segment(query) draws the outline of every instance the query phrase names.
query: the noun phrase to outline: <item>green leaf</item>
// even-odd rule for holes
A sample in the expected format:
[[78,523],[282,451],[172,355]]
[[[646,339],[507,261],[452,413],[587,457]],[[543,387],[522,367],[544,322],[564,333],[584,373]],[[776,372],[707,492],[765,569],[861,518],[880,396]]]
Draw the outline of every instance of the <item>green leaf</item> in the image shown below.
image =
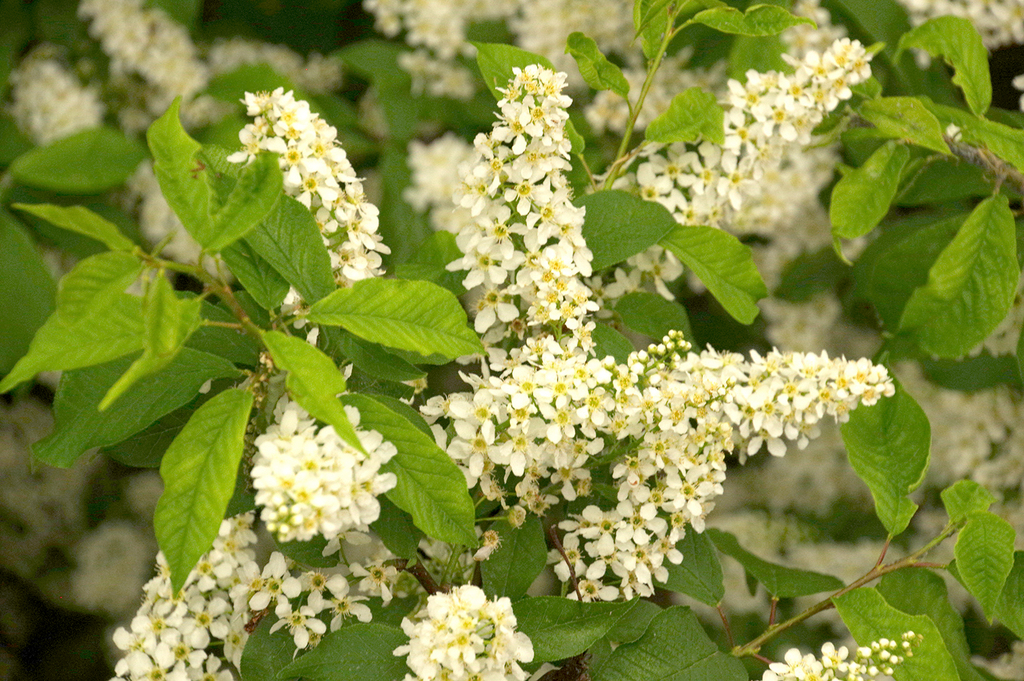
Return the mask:
[[275,542],[278,550],[288,558],[306,566],[317,568],[330,568],[338,565],[338,557],[334,555],[324,557],[323,552],[329,541],[321,534],[317,534],[309,540],[294,540],[286,542]]
[[280,306],[289,290],[289,284],[267,261],[260,257],[252,246],[244,240],[240,240],[222,250],[221,255],[233,274],[263,309],[270,311]]
[[952,523],[958,523],[964,521],[972,513],[986,511],[996,500],[995,496],[985,488],[973,480],[961,480],[945,489],[940,494],[943,504]]
[[454,234],[446,231],[434,233],[422,242],[410,261],[395,266],[395,275],[403,279],[428,281],[447,289],[457,296],[461,295],[467,291],[462,283],[466,273],[449,271],[445,268],[450,262],[462,258],[463,254],[456,243]]
[[186,348],[163,370],[131,388],[125,398],[103,412],[97,411],[100,401],[117,379],[131,364],[131,358],[124,358],[98,366],[67,372],[62,376],[54,401],[55,428],[52,434],[33,445],[33,453],[36,458],[52,466],[69,467],[90,448],[114,445],[141,431],[158,419],[190,402],[205,382],[221,378],[233,378],[241,375],[230,362],[218,357]]
[[545,662],[565,659],[582,653],[611,630],[635,605],[636,601],[612,603],[596,602],[582,602],[554,596],[523,598],[512,605],[517,621],[517,630],[530,636],[534,649],[534,662]]
[[968,19],[952,16],[938,16],[904,34],[900,39],[897,49],[898,54],[909,48],[923,49],[933,57],[943,57],[955,70],[952,82],[962,89],[970,109],[978,116],[983,116],[991,104],[992,88],[988,60],[988,52],[979,33]]
[[[119,442],[101,449],[100,453],[127,466],[138,468],[159,468],[163,455],[173,440],[183,428],[198,405],[188,404],[158,419],[147,427]],[[229,502],[228,515],[234,515],[232,508]]]
[[1006,196],[994,196],[979,204],[968,218],[953,241],[942,251],[929,271],[927,283],[914,291],[903,312],[900,322],[900,330],[911,332],[922,349],[941,357],[956,357],[964,354],[987,337],[1005,317],[1013,300],[1020,271],[1017,263],[1015,227]]
[[394,649],[408,642],[408,638],[400,628],[373,623],[356,623],[327,634],[315,648],[305,653],[279,671],[277,679],[300,677],[314,681],[396,681],[403,678],[409,670],[405,657],[394,655]]
[[193,28],[199,19],[201,18],[203,5],[202,0],[153,0],[151,1],[176,21],[188,28]]
[[633,331],[644,334],[657,342],[663,339],[670,331],[675,330],[682,332],[685,338],[692,342],[694,337],[685,308],[677,302],[668,300],[659,295],[641,291],[635,291],[624,296],[615,304],[614,309],[620,316],[624,325]]
[[410,381],[424,378],[426,373],[402,358],[388,352],[379,345],[361,340],[343,329],[334,327],[327,327],[320,330],[326,340],[328,352],[339,353],[352,362],[356,368],[376,378],[389,381]]
[[221,153],[203,148],[184,131],[178,116],[180,100],[176,100],[167,112],[151,125],[147,133],[147,140],[154,158],[154,171],[164,196],[188,232],[207,250],[219,251],[254,229],[268,214],[282,194],[283,178],[275,154],[260,154],[249,164],[236,166],[221,164]]
[[583,235],[593,255],[592,268],[597,272],[646,250],[671,232],[678,224],[664,206],[655,202],[647,201],[621,190],[603,190],[576,198],[574,204],[586,210],[583,228]]
[[945,125],[952,123],[961,128],[962,141],[968,144],[988,149],[1000,158],[1008,162],[1024,173],[1024,130],[979,117],[960,109],[936,104],[926,101],[924,105]]
[[702,24],[723,33],[750,36],[761,36],[776,35],[791,27],[802,24],[815,25],[809,18],[797,17],[785,9],[774,5],[759,4],[751,6],[745,13],[730,7],[708,9],[700,12],[686,23]]
[[877,149],[861,167],[846,173],[833,188],[830,206],[830,218],[833,236],[837,238],[853,239],[865,235],[876,227],[886,215],[899,187],[903,170],[910,158],[910,153],[905,145],[890,141]]
[[969,515],[965,526],[960,530],[954,549],[957,567],[961,580],[968,590],[980,603],[990,624],[1006,580],[1014,564],[1014,549],[1015,531],[1007,521],[988,511],[975,511]]
[[143,353],[109,390],[99,405],[99,410],[104,411],[130,387],[141,379],[159,371],[171,362],[194,331],[199,327],[201,320],[200,312],[202,299],[178,299],[166,278],[158,275],[149,288],[142,302],[143,330]]
[[49,204],[27,204],[15,203],[13,207],[41,218],[57,226],[83,235],[101,242],[113,250],[132,251],[136,245],[121,233],[115,224],[97,215],[83,206],[70,206],[66,207]]
[[536,516],[529,515],[520,527],[513,527],[504,519],[493,523],[490,529],[497,531],[501,542],[488,559],[479,564],[483,582],[482,587],[490,598],[507,596],[513,600],[517,600],[525,595],[535,579],[544,569],[547,563],[547,549],[542,524]]
[[[315,110],[308,94],[297,88],[292,80],[282,74],[266,63],[250,63],[241,65],[230,71],[213,76],[208,83],[204,93],[222,101],[235,105],[243,98],[246,92],[271,92],[280,86],[286,91],[292,90],[296,100],[303,100],[311,103],[311,110]],[[238,142],[236,134],[234,142]]]
[[37,332],[30,345],[28,354],[22,357],[0,384],[0,393],[7,391],[43,370],[67,370],[100,364],[133,352],[142,348],[142,316],[140,299],[123,293],[124,288],[137,276],[142,267],[134,257],[121,252],[107,252],[86,258],[60,280],[57,297],[57,309]]
[[360,413],[360,428],[367,430],[375,430],[395,446],[398,452],[381,470],[396,474],[398,485],[387,493],[387,497],[397,506],[411,515],[416,526],[432,537],[454,544],[475,546],[477,541],[474,525],[475,509],[467,488],[464,475],[447,454],[407,419],[368,395],[349,394],[343,397],[343,403],[356,407]]
[[918,507],[906,497],[908,493],[918,488],[923,481],[930,459],[931,428],[926,414],[897,381],[895,394],[891,397],[884,397],[872,406],[861,406],[851,412],[849,421],[841,425],[842,436],[852,466],[859,477],[868,485],[875,503],[876,514],[891,537],[897,536],[905,530]]
[[[922,161],[912,172],[908,172],[902,187],[894,202],[898,206],[920,206],[928,204],[944,203],[969,198],[977,198],[989,196],[993,193],[992,183],[986,178],[983,171],[976,166],[965,163],[956,158],[932,156]],[[908,171],[914,166],[908,165]]]
[[35,244],[23,226],[6,211],[0,210],[0,328],[4,329],[3,340],[0,344],[0,375],[7,374],[28,350],[33,336],[55,309],[56,286]]
[[500,100],[503,96],[497,88],[505,88],[510,80],[514,77],[513,68],[525,69],[529,65],[538,64],[553,71],[557,71],[550,60],[545,57],[510,45],[495,43],[481,43],[472,43],[477,50],[477,63],[485,84],[496,100]]
[[276,622],[276,617],[270,616],[264,618],[245,642],[240,663],[240,676],[243,681],[277,681],[277,672],[292,661],[296,651],[293,639],[286,626],[271,634],[270,629]]
[[312,303],[328,295],[337,288],[332,270],[330,256],[324,244],[314,217],[301,203],[290,197],[282,196],[273,207],[270,212],[245,238],[246,243],[290,284],[296,288],[306,302]]
[[688,607],[676,606],[664,610],[653,619],[643,636],[631,643],[620,645],[591,675],[593,681],[710,681],[746,681],[748,676],[741,661],[719,650],[717,645],[709,639],[694,613]]
[[423,535],[414,524],[410,517],[385,497],[377,497],[380,505],[380,514],[377,521],[371,524],[371,528],[389,550],[400,558],[411,560],[417,557],[418,546]]
[[431,355],[441,355],[446,362],[462,356],[483,353],[483,347],[474,331],[468,327],[466,314],[455,296],[449,291],[432,283],[420,281],[388,280],[376,278],[357,282],[350,288],[338,290],[312,306],[307,316],[312,323],[339,326],[366,340],[390,347],[417,353],[429,359]]
[[841,589],[845,585],[842,581],[832,576],[810,571],[786,567],[768,562],[743,549],[732,534],[713,528],[706,528],[705,533],[720,551],[736,560],[743,566],[747,573],[763,585],[769,593],[778,598],[796,597]]
[[949,603],[945,582],[936,574],[924,568],[909,568],[890,573],[881,580],[877,589],[886,601],[895,608],[910,615],[925,615],[935,624],[956,666],[961,681],[982,681],[981,677],[970,662],[971,653],[966,639],[963,620],[960,615]]
[[121,185],[128,179],[145,156],[142,146],[119,131],[110,128],[102,127],[83,131],[41,147],[34,148],[15,159],[8,168],[8,172],[18,183],[32,187],[69,194],[97,194]]
[[288,391],[299,405],[317,419],[333,427],[341,438],[359,451],[363,451],[363,447],[338,398],[346,389],[345,379],[333,361],[314,346],[301,339],[289,336],[277,331],[268,331],[263,334],[263,340],[277,366],[288,372],[286,383]]
[[840,615],[859,645],[866,645],[883,637],[898,641],[904,632],[911,631],[924,636],[922,642],[895,672],[894,677],[897,681],[959,681],[956,666],[936,625],[926,615],[909,615],[891,606],[875,588],[858,588],[833,600]]
[[715,96],[697,87],[691,87],[673,97],[668,109],[652,120],[646,129],[645,136],[648,141],[660,143],[693,142],[703,138],[720,145],[724,143],[724,111],[717,101]]
[[1017,551],[1014,555],[1014,564],[1006,580],[995,611],[995,617],[1020,638],[1024,638],[1024,551]]
[[732,235],[709,226],[677,226],[660,241],[661,245],[674,254],[701,280],[732,317],[744,324],[750,324],[759,312],[756,301],[768,295],[767,289],[752,259],[751,249]]
[[793,68],[783,60],[782,55],[788,54],[788,47],[779,36],[761,36],[757,37],[743,36],[734,36],[728,57],[728,77],[746,83],[746,75],[751,69],[758,72],[775,71],[784,73]]
[[670,591],[684,594],[710,606],[720,603],[725,593],[722,568],[712,542],[707,533],[698,533],[692,530],[687,532],[676,546],[683,556],[683,561],[678,566],[668,561],[664,565],[670,574],[662,587]]
[[664,33],[668,28],[668,14],[666,8],[670,0],[634,0],[633,11],[633,17],[636,36],[641,38],[642,51],[647,59],[654,59],[660,47]]
[[601,52],[595,41],[581,32],[572,32],[567,39],[566,53],[571,54],[578,66],[580,72],[587,84],[596,90],[610,90],[624,98],[628,96],[630,87],[628,82],[619,67],[608,60]]
[[183,585],[189,573],[201,556],[208,551],[216,537],[228,503],[234,490],[236,476],[244,447],[244,436],[253,402],[253,394],[237,389],[228,389],[215,396],[198,409],[165,453],[160,469],[165,488],[158,502],[154,516],[154,526],[158,543],[166,558],[170,569],[172,589],[176,594]]
[[865,101],[858,107],[858,114],[869,122],[874,124],[879,132],[890,138],[903,140],[947,155],[952,154],[944,139],[944,129],[936,116],[932,113],[915,97],[885,97]]
[[[663,608],[648,600],[638,597],[632,600],[636,603],[626,614],[622,616],[605,636],[603,640],[612,641],[620,644],[633,642],[640,638],[646,632],[654,618],[662,612]],[[596,663],[591,667],[596,668]]]
[[593,330],[592,334],[595,345],[594,351],[596,356],[601,358],[609,356],[613,357],[618,364],[626,363],[629,356],[634,350],[630,341],[622,334],[606,324],[598,322]]
[[[262,346],[252,337],[237,329],[203,325],[196,330],[185,343],[185,347],[213,354],[229,360],[234,363],[254,368],[258,362]],[[203,299],[201,310],[203,318],[214,321],[237,324],[238,320],[231,311],[220,305],[214,305]],[[246,302],[247,293],[238,290],[235,294],[244,310],[248,306]],[[177,292],[178,297],[188,298],[195,297],[191,293]]]

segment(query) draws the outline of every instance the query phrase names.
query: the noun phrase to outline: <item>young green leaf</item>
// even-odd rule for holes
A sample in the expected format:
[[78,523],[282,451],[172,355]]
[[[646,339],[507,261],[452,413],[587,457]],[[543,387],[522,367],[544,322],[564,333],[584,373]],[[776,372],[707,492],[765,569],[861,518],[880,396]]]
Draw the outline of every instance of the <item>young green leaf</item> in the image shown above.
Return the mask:
[[892,139],[901,139],[925,148],[949,155],[951,152],[944,139],[944,129],[936,116],[932,113],[915,97],[885,97],[865,101],[858,107],[858,114],[869,122],[874,124],[879,132]]
[[314,346],[301,339],[275,331],[268,331],[263,334],[263,340],[277,366],[288,372],[286,384],[288,391],[298,404],[313,416],[334,428],[339,437],[358,450],[363,452],[363,447],[338,398],[346,389],[345,379],[333,361]]
[[390,347],[417,353],[427,358],[435,354],[440,355],[447,361],[462,356],[482,353],[483,348],[476,334],[468,327],[466,314],[461,305],[452,293],[437,285],[421,281],[388,280],[376,278],[356,282],[351,288],[341,289],[311,306],[307,318],[314,323],[343,327],[363,339]]
[[278,680],[299,677],[313,681],[397,681],[403,678],[409,670],[405,657],[394,655],[394,649],[408,642],[408,637],[400,628],[374,623],[356,623],[326,635],[315,648],[303,654],[278,672]]
[[377,497],[380,505],[380,514],[377,521],[371,524],[371,528],[389,550],[400,558],[411,560],[417,557],[418,546],[420,541],[424,536],[414,524],[409,515],[404,512],[392,503],[387,497]]
[[964,622],[958,611],[950,604],[945,583],[942,578],[930,570],[922,568],[909,568],[887,574],[877,586],[877,590],[890,605],[906,614],[927,616],[939,631],[957,669],[961,681],[982,681],[982,677],[970,662],[971,654],[965,634]]
[[114,383],[129,367],[132,359],[126,357],[98,366],[66,372],[62,376],[54,401],[55,428],[53,433],[33,445],[33,455],[50,466],[69,467],[90,448],[114,445],[141,431],[158,419],[191,401],[205,382],[221,378],[233,378],[241,375],[230,362],[218,357],[186,348],[181,351],[167,367],[130,389],[126,397],[102,413],[98,409],[99,402]]
[[884,637],[898,641],[904,632],[912,631],[923,636],[921,643],[896,671],[895,678],[899,681],[960,681],[955,664],[936,625],[925,615],[909,615],[891,606],[875,588],[859,588],[832,600],[843,621],[860,645],[867,645]]
[[544,596],[523,599],[513,604],[518,630],[528,635],[534,646],[534,663],[565,659],[582,653],[611,630],[635,605],[636,601],[611,603],[597,602],[582,602],[554,596]]
[[747,551],[740,546],[734,535],[714,528],[706,528],[705,533],[720,551],[738,561],[751,576],[763,585],[768,592],[778,598],[796,597],[841,589],[844,585],[842,581],[832,576],[816,572],[781,566],[764,560]]
[[218,533],[228,502],[234,490],[236,476],[244,447],[244,437],[253,401],[253,394],[237,389],[228,389],[216,395],[197,410],[166,452],[159,469],[165,488],[158,502],[154,516],[156,537],[170,568],[172,591],[177,593],[198,560],[211,546]]
[[725,593],[722,568],[712,542],[706,533],[699,533],[689,530],[675,547],[683,554],[683,560],[678,566],[668,561],[664,563],[669,575],[662,587],[670,591],[687,595],[707,605],[714,606],[721,601]]
[[973,480],[960,480],[939,493],[951,523],[958,523],[964,521],[971,513],[986,511],[996,500],[995,496],[985,488]]
[[325,349],[336,356],[339,354],[351,361],[356,368],[375,378],[388,381],[412,381],[424,378],[427,373],[402,358],[388,352],[379,345],[362,340],[338,327],[326,327],[321,329],[322,336],[326,342]]
[[454,544],[474,546],[478,543],[474,528],[475,508],[468,492],[464,475],[447,454],[430,438],[404,417],[368,395],[348,394],[341,400],[347,405],[356,407],[360,413],[360,427],[367,430],[375,430],[387,441],[393,444],[398,452],[381,470],[396,474],[398,485],[387,493],[387,497],[397,506],[411,515],[416,526],[430,536]]
[[915,290],[904,310],[900,322],[901,331],[910,331],[922,349],[941,357],[956,357],[964,354],[987,337],[1006,315],[1012,302],[1020,274],[1016,253],[1015,226],[1006,196],[992,196],[976,207],[953,240],[942,252],[929,271],[927,284]]
[[957,567],[961,580],[968,590],[980,602],[987,620],[991,621],[1006,579],[1014,565],[1014,549],[1015,531],[1009,523],[998,516],[987,511],[975,511],[968,516],[966,525],[960,530],[954,549]]
[[289,283],[243,239],[232,244],[221,251],[221,255],[233,274],[261,307],[269,311],[279,307],[288,293]]
[[576,198],[574,204],[585,209],[586,213],[582,230],[588,246],[593,254],[592,267],[595,272],[606,268],[644,251],[670,233],[678,224],[664,206],[655,202],[647,201],[621,190],[603,190]]
[[265,617],[245,642],[240,662],[240,677],[245,681],[278,681],[277,672],[292,661],[296,652],[296,648],[292,636],[286,627],[279,629],[273,633],[269,633],[277,618],[273,617]]
[[57,226],[102,242],[111,250],[132,251],[136,245],[120,232],[116,225],[82,206],[58,206],[50,204],[25,204],[15,203],[12,207],[39,217]]
[[898,535],[905,530],[918,507],[906,495],[921,485],[930,460],[931,431],[929,421],[921,408],[900,384],[896,382],[896,393],[891,397],[884,397],[872,406],[862,406],[852,411],[848,422],[842,424],[841,431],[851,465],[859,477],[868,485],[875,503],[876,514],[891,537]]
[[910,153],[905,145],[890,141],[877,149],[862,166],[847,173],[833,188],[830,205],[830,218],[833,236],[837,238],[853,239],[865,235],[876,227],[886,215],[899,187],[903,171],[910,158]]
[[901,36],[897,49],[897,55],[909,48],[921,48],[933,57],[943,57],[954,69],[953,83],[962,89],[970,109],[978,116],[983,116],[991,104],[992,89],[987,50],[978,31],[968,19],[954,16],[940,16],[929,20]]
[[55,309],[56,285],[34,241],[20,222],[4,210],[0,210],[0,328],[4,329],[4,339],[0,346],[0,375],[7,374],[28,350],[33,336]]
[[923,101],[927,109],[939,119],[942,125],[954,124],[961,129],[962,142],[986,149],[1015,167],[1019,171],[1024,172],[1024,131],[1001,123],[977,116],[958,108],[939,105],[928,101]]
[[494,598],[506,596],[516,601],[526,594],[533,582],[546,566],[548,553],[542,525],[536,516],[530,515],[520,527],[513,527],[504,519],[492,524],[491,528],[498,533],[500,544],[480,566],[483,583],[482,587],[489,597]]
[[673,97],[668,109],[652,120],[646,129],[645,136],[648,141],[660,143],[693,142],[701,138],[720,144],[724,144],[724,111],[717,101],[715,96],[697,87],[691,87]]
[[186,133],[179,120],[180,98],[147,131],[147,140],[154,158],[154,171],[166,199],[189,233],[207,250],[219,251],[251,231],[270,211],[281,195],[283,179],[276,157],[263,153],[231,174],[211,168],[214,159],[205,155],[201,146]]
[[178,299],[167,279],[158,275],[147,291],[142,303],[143,329],[143,354],[138,358],[109,390],[99,405],[99,410],[104,411],[128,389],[139,380],[161,370],[171,362],[194,331],[199,327],[201,320],[200,312],[202,299]]
[[57,296],[57,309],[37,332],[30,345],[28,354],[21,358],[0,384],[0,394],[46,370],[67,370],[100,364],[143,348],[141,300],[122,292],[141,270],[141,265],[134,257],[122,252],[106,252],[85,259],[60,280]]
[[337,288],[332,271],[330,256],[323,242],[319,229],[311,212],[295,199],[282,195],[269,213],[254,229],[245,236],[245,241],[258,256],[262,258],[302,295],[305,301],[312,303],[328,295]]
[[44,146],[31,149],[14,160],[7,169],[12,178],[21,184],[41,189],[70,194],[97,194],[121,185],[130,177],[145,156],[144,148],[118,130],[102,127],[83,131],[61,139]]
[[628,96],[630,86],[620,68],[608,60],[601,52],[595,41],[581,32],[572,32],[567,39],[566,53],[571,54],[578,66],[580,72],[587,84],[597,91],[609,90],[624,98]]
[[759,4],[751,6],[745,13],[730,7],[708,9],[698,13],[686,23],[702,24],[723,33],[750,36],[761,36],[776,35],[791,27],[802,24],[814,25],[813,21],[807,18],[795,16],[784,8],[773,5]]
[[718,646],[709,639],[697,618],[688,607],[676,606],[664,610],[653,619],[644,634],[634,642],[621,645],[597,668],[591,671],[592,681],[643,681],[653,679],[662,679],[674,681],[746,681],[748,676],[740,660],[719,650]]
[[592,334],[595,345],[594,351],[596,356],[601,358],[609,356],[613,357],[617,363],[621,364],[626,362],[630,354],[634,349],[630,341],[624,335],[605,323],[597,322]]
[[1006,580],[995,610],[995,617],[1020,638],[1024,638],[1024,551],[1016,551],[1014,555],[1014,564]]
[[641,291],[635,291],[624,296],[616,303],[614,309],[620,316],[624,325],[634,331],[648,336],[657,342],[663,339],[671,330],[681,331],[686,339],[692,341],[694,337],[685,308],[677,302],[666,299],[660,295]]
[[640,37],[642,50],[646,59],[654,59],[660,47],[665,31],[669,29],[668,23],[669,17],[667,7],[670,0],[634,0],[633,13],[633,21],[636,32],[636,37]]
[[440,231],[432,234],[420,245],[412,259],[395,267],[396,276],[403,279],[429,281],[447,289],[457,296],[461,295],[467,291],[462,284],[466,273],[449,271],[445,268],[450,262],[462,258],[463,254],[456,244],[454,233],[444,231]]
[[674,254],[701,280],[732,317],[744,324],[750,324],[760,312],[755,301],[768,296],[767,289],[752,259],[751,249],[732,235],[709,226],[677,226],[660,241],[661,245]]

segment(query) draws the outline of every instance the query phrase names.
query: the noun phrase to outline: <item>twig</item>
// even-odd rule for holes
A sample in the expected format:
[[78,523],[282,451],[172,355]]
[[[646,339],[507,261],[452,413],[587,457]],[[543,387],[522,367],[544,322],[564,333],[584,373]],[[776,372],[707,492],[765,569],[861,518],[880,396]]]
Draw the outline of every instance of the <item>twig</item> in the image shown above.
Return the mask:
[[773,624],[774,625],[777,614],[777,607],[779,600],[778,598],[773,596],[771,600],[771,606],[770,610],[768,624],[770,628]]
[[1004,182],[1018,194],[1024,195],[1024,175],[1013,166],[983,147],[977,147],[957,140],[945,134],[943,138],[949,148],[957,157],[982,169],[995,180],[997,190]]
[[568,569],[572,586],[577,596],[579,602],[583,601],[574,568],[563,547],[557,534],[557,528],[553,523],[548,529],[548,535],[554,547],[558,551],[565,563]]
[[448,592],[450,589],[444,586],[439,586],[422,564],[417,562],[411,566],[406,559],[397,559],[392,562],[398,570],[407,572],[416,578],[427,593],[431,595],[441,592]]
[[730,648],[735,648],[735,641],[728,618],[720,602],[716,607],[722,621],[727,637]]
[[876,562],[875,567],[880,566],[883,562],[886,555],[891,542],[892,537],[888,536],[883,546],[879,556]]

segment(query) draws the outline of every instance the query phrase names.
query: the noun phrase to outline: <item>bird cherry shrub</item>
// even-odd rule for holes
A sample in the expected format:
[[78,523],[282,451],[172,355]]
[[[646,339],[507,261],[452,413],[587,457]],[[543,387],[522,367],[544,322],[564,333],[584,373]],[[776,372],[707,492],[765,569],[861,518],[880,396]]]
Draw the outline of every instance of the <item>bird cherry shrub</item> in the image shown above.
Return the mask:
[[[621,8],[578,9],[580,27],[550,50],[530,3],[502,12],[451,2],[432,15],[396,2],[366,2],[382,30],[415,48],[373,40],[344,48],[340,61],[374,85],[360,116],[315,90],[337,75],[327,63],[248,46],[200,48],[162,10],[120,2],[82,2],[77,12],[110,60],[106,96],[39,49],[27,54],[12,76],[13,120],[27,138],[4,175],[24,191],[5,201],[20,215],[96,242],[60,280],[49,316],[33,321],[37,298],[28,297],[0,392],[15,391],[42,372],[62,371],[55,399],[56,431],[33,448],[41,463],[65,468],[96,446],[129,465],[158,466],[164,486],[153,520],[160,551],[136,615],[113,633],[117,679],[493,680],[813,679],[947,681],[987,678],[975,665],[961,612],[1000,624],[1007,643],[1024,635],[1024,560],[1005,510],[1020,504],[1020,454],[974,461],[990,480],[944,460],[939,484],[928,482],[933,425],[892,368],[915,364],[974,390],[1019,382],[999,343],[1019,332],[1017,225],[1024,188],[1024,117],[993,107],[986,43],[969,16],[907,14],[897,3],[882,26],[866,4],[800,2],[732,7],[714,0],[638,0],[612,30]],[[715,518],[745,504],[733,478],[771,497],[814,497],[841,472],[784,473],[836,423],[845,457],[875,504],[869,523],[880,547],[864,565],[837,567],[836,545],[809,542],[812,558],[801,567],[757,556]],[[881,335],[872,360],[794,346],[839,321],[832,305]],[[144,230],[128,230],[105,210],[68,198],[111,191],[129,178]],[[4,212],[8,256],[32,275],[35,253],[16,217]],[[522,46],[466,41],[466,23],[504,21]],[[768,609],[755,615],[740,607],[727,573],[737,563]],[[813,628],[834,609],[834,640]],[[798,306],[835,287],[843,300]],[[136,97],[109,98],[115,84]],[[131,49],[146,34],[153,50]]]

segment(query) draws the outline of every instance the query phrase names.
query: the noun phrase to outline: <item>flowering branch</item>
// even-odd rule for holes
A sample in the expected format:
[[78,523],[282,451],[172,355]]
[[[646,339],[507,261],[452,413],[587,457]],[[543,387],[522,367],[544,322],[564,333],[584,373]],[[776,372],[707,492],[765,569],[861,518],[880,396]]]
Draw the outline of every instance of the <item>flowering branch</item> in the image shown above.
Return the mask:
[[788,620],[769,627],[764,633],[746,644],[733,648],[732,653],[735,657],[755,656],[764,644],[779,634],[818,613],[834,607],[834,599],[841,596],[889,573],[911,567],[921,567],[925,565],[919,562],[921,558],[958,530],[959,524],[949,523],[941,533],[921,549],[902,559],[886,565],[877,565],[855,581]]
[[408,573],[417,579],[428,595],[433,595],[437,593],[446,593],[450,591],[450,587],[438,584],[419,561],[409,566],[409,561],[402,559],[397,559],[391,562],[397,569]]

